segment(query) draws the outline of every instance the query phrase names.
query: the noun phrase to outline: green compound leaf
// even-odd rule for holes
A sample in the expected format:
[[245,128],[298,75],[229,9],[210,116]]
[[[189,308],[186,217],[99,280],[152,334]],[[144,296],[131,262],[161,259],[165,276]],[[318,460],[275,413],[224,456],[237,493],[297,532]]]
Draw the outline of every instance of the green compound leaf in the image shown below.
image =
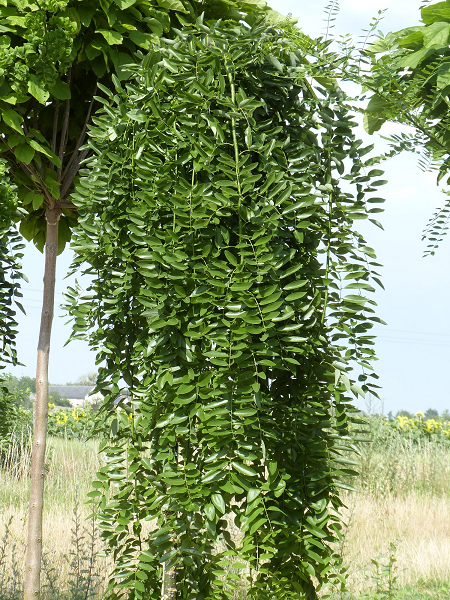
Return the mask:
[[58,99],[61,100],[67,100],[71,98],[70,87],[64,82],[58,79],[54,85],[50,90],[50,93]]
[[421,9],[421,14],[423,22],[427,25],[437,22],[445,22],[450,23],[450,7],[448,1],[442,1],[434,4],[430,6],[423,6]]
[[[129,36],[132,41],[137,45],[148,50],[155,41],[155,37],[154,35],[137,31],[130,31]],[[160,29],[160,36],[162,33],[162,26]],[[155,21],[154,19],[151,21]]]
[[223,498],[220,494],[216,493],[211,496],[211,500],[213,504],[216,508],[221,514],[224,514],[226,509],[225,507],[225,503]]
[[114,0],[114,2],[121,10],[125,10],[135,4],[137,0]]
[[123,40],[123,38],[121,34],[113,30],[110,30],[100,29],[96,31],[96,33],[100,33],[105,39],[109,45],[115,45],[122,44]]
[[32,148],[36,151],[41,153],[50,158],[52,162],[56,167],[61,168],[61,162],[58,156],[52,152],[49,148],[44,146],[35,140],[30,140],[29,143]]
[[370,135],[381,128],[381,127],[388,119],[386,112],[390,107],[390,103],[385,99],[375,94],[370,100],[368,105],[366,108],[363,122],[364,128]]
[[157,0],[158,5],[163,8],[171,10],[173,10],[181,12],[187,12],[184,6],[180,0]]
[[233,468],[238,472],[244,475],[251,477],[256,477],[257,475],[256,471],[250,467],[244,464],[239,462],[233,461],[232,464]]
[[49,97],[50,97],[50,93],[42,88],[39,81],[35,75],[31,75],[28,84],[28,92],[42,104],[45,104]]
[[33,159],[35,154],[35,150],[27,144],[19,144],[14,151],[15,157],[21,162],[25,164],[29,164]]

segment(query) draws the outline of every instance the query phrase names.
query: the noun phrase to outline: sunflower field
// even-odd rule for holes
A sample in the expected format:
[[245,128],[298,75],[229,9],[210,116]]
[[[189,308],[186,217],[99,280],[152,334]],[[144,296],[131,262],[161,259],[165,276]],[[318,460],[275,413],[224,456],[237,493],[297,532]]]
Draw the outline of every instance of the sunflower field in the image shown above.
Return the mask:
[[[394,419],[382,418],[378,425],[385,429],[387,436],[393,430],[406,438],[413,440],[432,440],[446,442],[450,442],[450,421],[446,421],[441,419],[437,420],[433,418],[425,419],[423,412],[417,412],[415,416],[411,418],[403,415],[399,415]],[[369,427],[371,420],[369,418]]]
[[57,437],[64,437],[68,439],[77,439],[84,440],[88,438],[92,431],[94,424],[95,411],[89,405],[82,407],[77,407],[68,409],[56,408],[54,403],[49,403],[48,434]]

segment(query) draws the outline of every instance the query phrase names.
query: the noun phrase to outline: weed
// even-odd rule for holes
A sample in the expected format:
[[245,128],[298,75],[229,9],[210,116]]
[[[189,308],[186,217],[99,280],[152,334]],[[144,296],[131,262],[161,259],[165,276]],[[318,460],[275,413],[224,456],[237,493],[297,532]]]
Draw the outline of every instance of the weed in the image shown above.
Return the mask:
[[81,521],[81,515],[77,491],[73,513],[73,523],[71,544],[71,548],[69,552],[70,560],[70,568],[68,580],[69,596],[71,600],[89,600],[94,598],[99,594],[102,582],[102,578],[97,568],[96,559],[96,552],[98,545],[98,536],[95,524],[95,515],[91,515],[89,522],[89,528],[83,525]]
[[395,543],[391,542],[389,546],[389,552],[388,556],[378,556],[371,561],[375,568],[375,570],[372,576],[372,580],[375,586],[375,593],[374,597],[378,600],[393,600],[398,577],[397,576],[396,562],[397,564],[396,554],[397,548]]
[[13,539],[11,532],[11,525],[13,518],[11,516],[5,527],[5,532],[0,542],[0,600],[19,600],[21,593],[21,582],[18,553],[17,552],[17,546]]
[[[72,520],[73,524],[71,542],[67,552],[59,556],[53,551],[44,550],[43,555],[41,578],[42,582],[42,600],[97,600],[101,598],[106,586],[104,566],[97,556],[99,548],[99,538],[95,523],[95,517],[91,516],[87,526],[83,524],[83,520],[78,499],[74,507]],[[12,535],[11,528],[14,517],[10,517],[5,526],[5,531],[0,541],[0,600],[20,600],[23,592],[23,569],[25,553],[25,545],[17,543]],[[62,578],[60,566],[64,562],[68,563],[69,569],[66,577]]]

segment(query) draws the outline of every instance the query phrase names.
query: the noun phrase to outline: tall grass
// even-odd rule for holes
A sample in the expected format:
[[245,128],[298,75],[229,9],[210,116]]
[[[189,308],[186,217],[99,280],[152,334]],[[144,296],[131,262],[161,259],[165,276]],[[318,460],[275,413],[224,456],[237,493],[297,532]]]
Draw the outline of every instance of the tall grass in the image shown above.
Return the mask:
[[14,479],[19,480],[28,474],[29,467],[31,459],[31,453],[32,431],[30,427],[20,425],[13,428],[10,434],[12,439],[12,443],[5,444],[0,444],[0,468],[10,474]]
[[[376,591],[373,559],[380,555],[388,556],[391,542],[396,545],[397,586],[421,586],[426,590],[436,590],[446,582],[450,585],[450,445],[434,439],[417,441],[393,430],[387,436],[382,421],[373,418],[370,423],[372,442],[360,444],[358,458],[360,476],[356,479],[356,492],[344,494],[343,498],[347,507],[344,512],[347,524],[340,550],[344,564],[348,569],[348,595],[339,593],[334,598],[363,598],[363,592]],[[44,587],[43,600],[96,600],[101,597],[111,565],[103,558],[95,557],[101,547],[94,524],[86,519],[91,510],[83,504],[99,466],[98,443],[50,437],[47,450],[44,516],[44,559],[42,580]],[[25,437],[17,438],[15,444],[1,460],[4,467],[0,472],[0,541],[0,600],[20,600],[26,534],[27,504],[29,485],[29,445]],[[446,597],[433,592],[428,597]]]
[[386,426],[386,420],[381,417],[370,417],[369,422],[370,442],[359,444],[357,460],[359,476],[354,483],[357,492],[344,494],[346,525],[341,550],[343,563],[347,566],[348,588],[353,594],[360,595],[364,590],[377,589],[373,581],[376,570],[374,560],[379,555],[387,556],[392,542],[396,548],[397,583],[400,588],[409,585],[421,585],[435,590],[445,581],[450,586],[450,445],[435,436],[424,440]]
[[359,474],[357,486],[359,492],[374,495],[379,498],[414,494],[419,496],[450,497],[450,442],[445,443],[437,437],[422,438],[387,427],[386,420],[381,417],[371,417],[369,421],[370,442],[359,444],[358,470]]
[[[92,481],[99,466],[98,445],[95,441],[86,442],[49,437],[46,457],[46,480],[44,504],[42,591],[42,600],[93,600],[101,597],[106,585],[106,575],[111,567],[106,560],[97,556],[102,549],[94,520],[85,520],[91,512],[84,503]],[[16,437],[3,464],[5,468],[0,471],[0,569],[0,600],[19,600],[22,590],[29,488],[29,446],[19,447],[20,440]],[[10,461],[15,457],[20,457],[19,462],[15,465]]]
[[[90,484],[99,466],[98,442],[94,441],[84,442],[77,440],[69,440],[62,438],[49,437],[46,452],[46,478],[44,508],[44,512],[51,514],[62,509],[66,511],[68,507],[74,507],[76,493],[80,499],[85,497],[90,488]],[[21,450],[16,439],[8,451],[8,460],[11,466],[0,471],[0,505],[4,508],[9,507],[21,510],[26,506],[25,500],[28,496],[29,488],[29,481],[28,474],[30,462],[30,453],[29,446]],[[15,467],[12,460],[15,455],[21,457]]]

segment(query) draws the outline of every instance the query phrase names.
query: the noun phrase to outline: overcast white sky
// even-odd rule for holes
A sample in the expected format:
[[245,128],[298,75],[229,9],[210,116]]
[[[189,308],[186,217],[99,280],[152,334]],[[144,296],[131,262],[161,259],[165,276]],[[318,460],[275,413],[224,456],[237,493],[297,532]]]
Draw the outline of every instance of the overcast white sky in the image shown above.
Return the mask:
[[[364,232],[384,265],[383,278],[386,291],[376,292],[379,315],[388,323],[387,327],[377,329],[378,370],[385,413],[403,408],[413,412],[433,407],[439,410],[450,409],[449,385],[450,333],[449,295],[450,289],[449,252],[450,242],[446,239],[435,257],[422,259],[424,245],[421,241],[421,231],[443,198],[435,183],[435,174],[423,174],[417,166],[417,156],[404,154],[384,166],[389,184],[380,189],[386,200],[386,212],[380,217],[386,231],[364,226]],[[368,25],[379,9],[388,8],[380,27],[383,32],[393,31],[419,23],[421,1],[415,0],[340,0],[340,10],[335,29],[336,34],[351,33],[356,39]],[[40,312],[43,264],[42,255],[31,247],[26,252],[24,269],[31,282],[24,286],[25,305],[27,309],[27,317],[20,317],[19,354],[26,367],[17,367],[13,373],[34,376]],[[70,333],[58,310],[54,325],[50,366],[50,381],[54,383],[66,383],[95,368],[95,358],[84,343],[74,342],[62,348]],[[311,36],[319,35],[323,29],[324,7],[326,2],[306,0],[272,0],[269,4],[278,11],[298,17],[300,27]],[[71,252],[65,252],[59,259],[58,267],[57,302],[62,301],[62,294],[67,284],[63,279],[71,260]],[[365,141],[377,143],[380,152],[384,143],[376,137],[369,137],[361,130],[360,135]],[[395,131],[389,126],[381,132],[387,134]]]

